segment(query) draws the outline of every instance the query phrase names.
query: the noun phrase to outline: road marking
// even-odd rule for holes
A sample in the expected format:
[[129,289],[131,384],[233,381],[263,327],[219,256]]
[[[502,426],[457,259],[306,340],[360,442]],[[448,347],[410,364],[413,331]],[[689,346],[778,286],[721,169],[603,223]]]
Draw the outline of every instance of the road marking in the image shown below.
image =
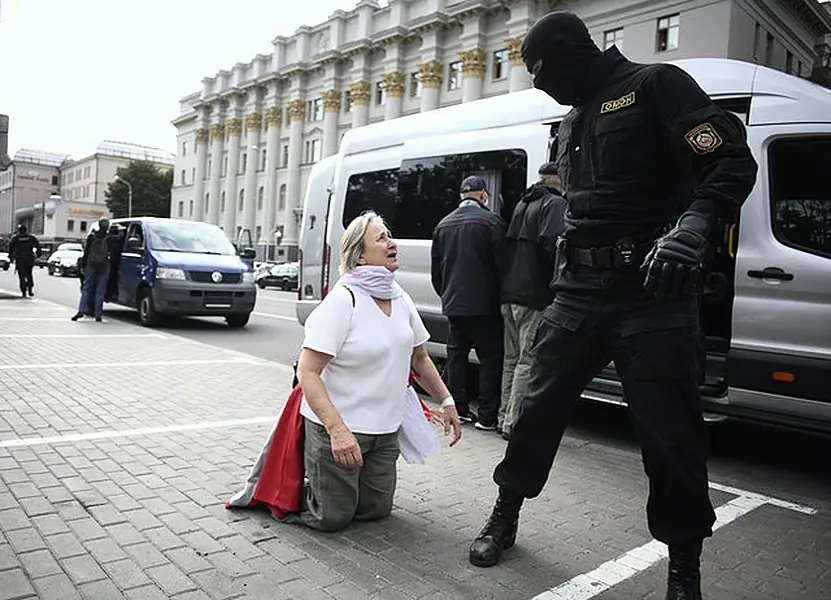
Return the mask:
[[275,297],[271,297],[270,295],[263,294],[261,291],[257,296],[258,301],[260,299],[268,300],[274,302],[287,303],[296,304],[297,301],[296,298],[291,299]]
[[240,357],[233,357],[229,358],[201,360],[167,361],[125,362],[97,363],[54,363],[32,364],[10,364],[0,365],[0,371],[17,370],[58,369],[79,368],[111,368],[124,367],[129,368],[159,366],[179,366],[202,365],[235,363],[242,364],[262,364],[262,361],[255,359],[248,359]]
[[231,427],[262,423],[276,423],[277,415],[259,417],[177,425],[141,428],[128,430],[116,430],[78,434],[71,434],[43,437],[24,438],[0,441],[0,448],[19,447],[91,440],[156,434],[163,433]]
[[69,317],[0,317],[0,321],[18,321],[23,322],[38,321],[61,322],[69,322]]
[[91,333],[87,334],[0,334],[0,338],[5,339],[48,339],[55,338],[60,339],[64,338],[68,339],[79,338],[147,338],[167,339],[167,336],[158,333],[136,334],[112,334]]
[[[579,575],[556,587],[534,596],[531,600],[589,600],[645,570],[669,556],[667,546],[661,542],[653,540],[618,557],[601,565],[591,572]],[[767,504],[806,514],[816,514],[816,509],[751,492],[711,482],[710,488],[738,496],[716,508],[716,522],[713,527],[714,531]]]
[[296,317],[289,316],[283,315],[279,315],[268,313],[258,312],[254,311],[256,312],[252,312],[253,315],[263,317],[282,320],[292,321],[297,323]]

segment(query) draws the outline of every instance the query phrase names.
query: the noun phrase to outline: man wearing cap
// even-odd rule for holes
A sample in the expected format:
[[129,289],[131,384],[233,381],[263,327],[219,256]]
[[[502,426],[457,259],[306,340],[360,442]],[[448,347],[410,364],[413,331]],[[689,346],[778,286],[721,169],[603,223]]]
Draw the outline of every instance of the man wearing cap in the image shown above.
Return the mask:
[[538,169],[539,179],[525,191],[516,204],[506,235],[503,253],[504,266],[501,287],[501,307],[504,324],[504,357],[501,406],[498,421],[498,428],[505,440],[509,439],[512,426],[518,416],[519,402],[526,389],[530,366],[529,347],[538,328],[542,312],[555,298],[550,283],[553,277],[557,240],[563,232],[566,202],[562,196],[562,186],[555,163],[549,161]]
[[[447,355],[448,386],[455,399],[458,412],[463,422],[475,421],[475,428],[492,432],[496,427],[499,408],[503,357],[503,325],[500,310],[500,281],[499,256],[506,229],[504,220],[487,208],[489,196],[485,180],[478,176],[468,176],[462,183],[460,190],[461,201],[458,207],[439,222],[433,233],[431,253],[431,277],[434,290],[441,297],[443,314],[447,317],[449,324]],[[475,348],[479,362],[479,409],[477,417],[470,410],[466,390],[469,352]]]
[[21,223],[17,228],[17,233],[12,236],[9,247],[9,256],[14,260],[19,282],[19,287],[23,298],[29,297],[33,297],[33,268],[35,264],[36,257],[39,257],[41,252],[39,241],[35,236],[29,233],[26,225]]
[[671,64],[636,64],[626,59],[614,46],[604,52],[596,46],[584,22],[571,12],[552,12],[541,18],[524,37],[521,56],[536,86],[560,104],[573,107],[558,127],[557,163],[568,204],[564,242],[558,246],[554,301],[544,312],[534,344],[529,384],[503,460],[493,474],[500,491],[491,517],[470,548],[470,562],[479,566],[493,566],[516,539],[520,507],[525,499],[538,496],[545,485],[571,411],[586,386],[612,359],[620,379],[649,482],[647,520],[651,536],[668,546],[667,600],[700,600],[700,558],[703,540],[711,535],[716,516],[708,493],[707,438],[700,393],[699,298],[708,261],[755,184],[757,165],[746,142],[746,131],[740,118],[717,107],[687,72]]

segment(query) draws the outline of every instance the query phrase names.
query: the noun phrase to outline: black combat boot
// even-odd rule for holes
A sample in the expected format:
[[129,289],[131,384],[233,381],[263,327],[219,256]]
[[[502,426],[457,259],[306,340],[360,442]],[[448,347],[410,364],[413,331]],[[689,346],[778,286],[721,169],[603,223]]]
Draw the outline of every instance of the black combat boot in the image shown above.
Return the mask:
[[700,558],[702,547],[701,540],[682,544],[674,544],[669,546],[669,564],[666,600],[702,600],[700,588]]
[[499,495],[490,517],[482,530],[472,543],[469,552],[469,562],[475,566],[482,567],[491,567],[498,563],[504,550],[514,546],[517,532],[519,513],[523,500],[522,496],[513,493],[501,487]]

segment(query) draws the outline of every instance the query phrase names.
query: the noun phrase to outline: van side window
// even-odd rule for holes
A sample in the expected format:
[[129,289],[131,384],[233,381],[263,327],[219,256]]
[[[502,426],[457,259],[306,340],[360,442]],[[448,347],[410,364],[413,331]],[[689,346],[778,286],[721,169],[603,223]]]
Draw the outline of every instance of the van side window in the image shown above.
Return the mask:
[[382,216],[387,223],[388,227],[393,228],[395,220],[395,202],[398,184],[398,169],[388,169],[384,170],[351,175],[347,183],[343,216],[343,226],[347,227],[353,219],[368,210],[372,210]]
[[395,238],[430,240],[435,227],[441,219],[457,207],[459,203],[459,187],[465,177],[475,174],[484,178],[488,183],[490,198],[489,208],[500,214],[506,221],[510,220],[516,202],[527,186],[527,155],[522,149],[507,150],[420,158],[403,161],[399,178],[396,224],[392,231]]
[[770,191],[773,231],[776,238],[784,245],[831,259],[831,173],[826,161],[831,153],[831,136],[780,139],[772,142],[768,151],[770,179]]
[[135,238],[139,239],[141,243],[140,246],[143,247],[144,245],[144,236],[143,229],[141,223],[134,223],[129,226],[124,241],[125,245],[130,238]]

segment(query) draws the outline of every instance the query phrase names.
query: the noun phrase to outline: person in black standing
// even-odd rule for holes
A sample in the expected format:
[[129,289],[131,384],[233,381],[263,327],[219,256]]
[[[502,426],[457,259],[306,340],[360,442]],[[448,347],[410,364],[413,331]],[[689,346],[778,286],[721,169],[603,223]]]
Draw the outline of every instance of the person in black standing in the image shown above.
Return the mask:
[[558,246],[554,301],[545,311],[534,345],[529,387],[504,456],[493,474],[500,491],[492,515],[469,549],[472,564],[491,567],[515,540],[522,500],[538,496],[546,482],[570,412],[588,383],[612,358],[622,384],[650,486],[646,512],[651,535],[669,546],[667,600],[701,599],[699,562],[703,540],[711,535],[716,516],[708,493],[707,444],[699,387],[699,299],[703,272],[725,225],[734,221],[754,184],[758,167],[747,145],[745,128],[738,118],[718,108],[692,78],[680,68],[667,64],[634,64],[613,47],[603,53],[596,47],[584,23],[574,14],[555,11],[538,20],[525,37],[521,54],[535,85],[561,104],[573,107],[559,127],[557,161],[568,204],[564,240]]
[[[443,313],[449,321],[449,334],[447,344],[447,372],[448,386],[455,400],[460,419],[468,423],[475,420],[475,428],[487,431],[496,430],[499,407],[503,356],[503,325],[500,310],[500,288],[499,255],[506,228],[504,220],[487,208],[488,194],[486,182],[479,176],[469,176],[463,181],[460,190],[461,201],[458,207],[440,221],[433,232],[431,254],[431,277],[434,290],[441,298]],[[479,408],[477,417],[470,410],[466,390],[469,352],[475,348],[479,362]]]
[[87,237],[81,263],[84,268],[82,291],[77,312],[70,320],[76,321],[88,313],[91,305],[96,322],[102,322],[103,305],[109,280],[112,241],[109,232],[109,219],[101,218],[98,223],[98,228]]
[[17,233],[12,236],[9,247],[9,256],[14,260],[19,281],[19,285],[22,297],[33,296],[33,268],[35,264],[36,257],[39,257],[41,252],[39,241],[35,236],[29,233],[25,224],[18,224]]

